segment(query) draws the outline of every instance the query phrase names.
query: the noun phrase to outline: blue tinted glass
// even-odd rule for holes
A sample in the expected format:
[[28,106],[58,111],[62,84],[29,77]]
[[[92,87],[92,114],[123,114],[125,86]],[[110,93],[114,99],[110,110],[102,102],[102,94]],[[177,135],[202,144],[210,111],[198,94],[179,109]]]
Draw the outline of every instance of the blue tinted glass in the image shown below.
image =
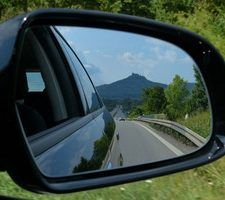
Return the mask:
[[28,85],[29,92],[42,92],[44,90],[45,86],[45,85],[40,72],[26,72],[27,81]]
[[90,112],[92,112],[100,108],[101,106],[97,97],[96,92],[91,82],[91,81],[83,67],[77,58],[74,53],[66,43],[58,36],[56,37],[61,41],[59,41],[63,46],[66,49],[64,49],[69,55],[69,56],[72,61],[72,66],[76,71],[78,75],[86,97],[86,99]]

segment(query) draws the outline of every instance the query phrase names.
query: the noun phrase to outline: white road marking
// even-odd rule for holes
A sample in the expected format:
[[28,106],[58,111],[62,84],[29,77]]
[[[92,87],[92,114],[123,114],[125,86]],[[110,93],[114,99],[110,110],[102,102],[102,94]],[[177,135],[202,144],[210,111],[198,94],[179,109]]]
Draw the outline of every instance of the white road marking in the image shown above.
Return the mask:
[[141,124],[137,122],[132,122],[140,126],[145,129],[150,133],[162,143],[173,152],[177,155],[180,156],[184,154],[183,152],[170,143],[165,140],[165,139],[161,137],[157,134],[152,131],[152,130]]

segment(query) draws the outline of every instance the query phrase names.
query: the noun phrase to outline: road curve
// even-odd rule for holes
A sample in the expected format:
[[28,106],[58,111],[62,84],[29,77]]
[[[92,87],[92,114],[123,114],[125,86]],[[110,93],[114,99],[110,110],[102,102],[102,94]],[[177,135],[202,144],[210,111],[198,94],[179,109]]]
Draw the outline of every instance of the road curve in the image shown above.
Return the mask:
[[126,121],[120,121],[116,120],[116,131],[118,131],[120,136],[119,142],[120,150],[123,156],[123,165],[125,166],[136,165],[140,164],[153,162],[161,160],[164,160],[182,155],[184,153],[178,149],[174,146],[161,137],[157,135],[154,131],[148,128],[142,124],[138,122]]

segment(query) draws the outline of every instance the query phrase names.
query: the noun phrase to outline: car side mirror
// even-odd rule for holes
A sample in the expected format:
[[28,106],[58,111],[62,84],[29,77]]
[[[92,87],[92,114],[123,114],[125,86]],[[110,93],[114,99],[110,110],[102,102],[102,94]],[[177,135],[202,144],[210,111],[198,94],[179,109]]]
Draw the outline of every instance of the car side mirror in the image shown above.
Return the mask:
[[21,186],[33,191],[44,191],[56,193],[63,193],[101,187],[155,177],[190,169],[214,161],[225,154],[224,146],[225,138],[223,133],[225,129],[225,96],[222,92],[225,88],[225,69],[224,60],[212,45],[200,36],[184,29],[142,18],[124,15],[93,11],[83,11],[64,9],[49,9],[35,11],[8,21],[0,25],[0,29],[2,36],[0,48],[6,53],[0,56],[0,88],[5,97],[1,99],[1,109],[6,127],[10,127],[10,132],[4,136],[4,147],[13,145],[14,150],[9,152],[5,168],[13,179]]

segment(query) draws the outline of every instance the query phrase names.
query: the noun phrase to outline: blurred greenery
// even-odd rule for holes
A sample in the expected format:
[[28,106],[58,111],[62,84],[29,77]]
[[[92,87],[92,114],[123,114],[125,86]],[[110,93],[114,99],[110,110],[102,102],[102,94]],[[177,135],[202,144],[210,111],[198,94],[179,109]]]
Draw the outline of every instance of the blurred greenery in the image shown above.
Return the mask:
[[[38,8],[61,7],[84,9],[91,9],[136,15],[150,18],[158,20],[183,27],[193,31],[208,39],[219,51],[225,57],[225,1],[223,0],[141,0],[61,0],[0,0],[0,17],[1,21],[5,20],[18,14],[31,11]],[[223,158],[209,165],[172,175],[144,181],[107,188],[81,192],[73,194],[61,195],[42,195],[34,194],[18,187],[9,177],[6,173],[0,173],[0,194],[10,196],[32,199],[108,199],[106,200],[115,199],[162,199],[199,200],[203,199],[212,200],[220,200],[224,199],[225,193],[225,163],[225,159]],[[198,120],[192,123],[197,124]],[[216,66],[214,66],[216,71]]]

